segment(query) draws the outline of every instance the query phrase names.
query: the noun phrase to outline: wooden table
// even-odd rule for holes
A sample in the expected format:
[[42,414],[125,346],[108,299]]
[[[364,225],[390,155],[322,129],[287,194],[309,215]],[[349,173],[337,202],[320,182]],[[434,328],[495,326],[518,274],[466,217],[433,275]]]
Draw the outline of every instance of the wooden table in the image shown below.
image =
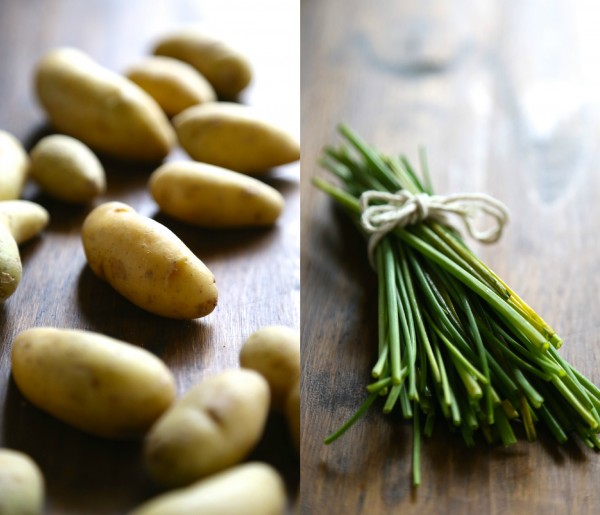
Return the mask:
[[325,175],[316,162],[323,146],[337,142],[336,123],[344,122],[383,151],[416,157],[419,144],[426,146],[437,193],[484,191],[506,202],[512,215],[502,240],[489,248],[472,244],[478,254],[565,338],[560,353],[596,384],[600,384],[600,348],[597,328],[600,324],[600,243],[600,195],[598,111],[598,16],[579,1],[525,2],[462,1],[454,2],[332,1],[307,0],[302,10],[302,214],[301,251],[302,363],[303,367],[301,481],[302,513],[386,514],[507,513],[532,514],[597,513],[600,501],[597,479],[600,472],[600,458],[575,440],[561,448],[545,433],[533,444],[522,439],[513,448],[489,447],[480,442],[472,451],[440,425],[422,445],[422,484],[416,491],[411,488],[411,427],[398,415],[387,416],[374,408],[339,440],[326,447],[321,440],[350,416],[364,399],[370,370],[376,359],[376,279],[368,264],[365,246],[358,233],[327,197],[310,184],[311,177]]
[[[51,223],[41,236],[21,247],[24,275],[17,292],[0,309],[0,445],[25,451],[39,463],[47,482],[47,514],[121,514],[158,492],[143,471],[139,442],[120,443],[98,439],[74,430],[31,406],[20,394],[10,376],[10,348],[15,334],[34,326],[52,326],[97,331],[143,347],[163,358],[175,375],[179,394],[211,372],[238,366],[238,352],[245,338],[259,327],[276,324],[299,327],[299,166],[295,164],[273,170],[264,180],[284,194],[287,207],[274,228],[251,230],[203,230],[177,223],[160,213],[145,186],[150,172],[157,166],[104,159],[109,191],[94,203],[119,199],[171,228],[207,265],[215,274],[219,290],[219,305],[211,315],[194,321],[176,321],[154,316],[135,307],[94,276],[86,264],[79,234],[82,221],[93,206],[72,207],[43,196],[34,184],[28,184],[23,197],[41,203],[51,213]],[[60,0],[1,3],[0,11],[0,127],[12,133],[30,148],[40,136],[49,132],[43,112],[36,103],[32,87],[32,69],[41,54],[54,46],[69,45],[82,49],[106,67],[120,71],[149,53],[153,41],[168,31],[193,24],[212,29],[233,45],[240,46],[253,64],[256,79],[242,95],[241,102],[257,106],[284,128],[299,138],[299,2],[270,0],[248,3],[241,1],[202,2],[137,0],[124,2]],[[292,505],[299,483],[299,462],[289,442],[284,420],[272,415],[265,436],[251,457],[272,463],[285,475]],[[189,159],[178,148],[167,159]]]

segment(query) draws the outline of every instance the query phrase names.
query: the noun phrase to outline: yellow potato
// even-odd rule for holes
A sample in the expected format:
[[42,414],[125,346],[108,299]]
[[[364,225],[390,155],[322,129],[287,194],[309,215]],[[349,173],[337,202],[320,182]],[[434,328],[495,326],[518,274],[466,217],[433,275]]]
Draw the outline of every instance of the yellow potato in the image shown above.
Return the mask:
[[207,377],[191,389],[158,420],[146,437],[144,449],[144,456],[147,469],[156,482],[169,486],[183,486],[238,463],[246,457],[262,436],[268,413],[269,399],[269,387],[263,377],[251,370],[232,369]]
[[256,331],[249,336],[244,343],[239,355],[240,365],[245,368],[253,369],[263,375],[269,384],[271,395],[271,405],[276,411],[285,412],[287,399],[290,391],[300,377],[300,337],[299,332],[289,327],[277,326],[267,326]]
[[86,217],[82,229],[82,241],[89,266],[98,277],[106,281],[121,294],[139,307],[157,315],[179,319],[191,319],[206,316],[216,308],[218,294],[213,274],[204,264],[174,233],[160,223],[137,213],[128,205],[118,202],[108,202],[97,207]]
[[212,85],[219,96],[232,99],[236,97],[250,82],[252,78],[252,69],[247,59],[239,52],[217,38],[195,30],[184,30],[165,36],[158,42],[154,50],[155,55],[167,56],[186,62],[198,70]]
[[0,200],[17,199],[21,194],[27,175],[28,161],[28,157],[21,143],[11,134],[5,131],[0,130]]
[[101,66],[81,51],[71,48],[59,48],[48,52],[39,61],[35,74],[35,87],[39,101],[47,113],[52,124],[59,130],[80,140],[95,150],[108,153],[118,157],[151,161],[162,160],[169,152],[175,140],[173,132],[168,120],[159,105],[142,89],[126,78]]
[[22,266],[18,246],[4,218],[0,216],[0,302],[3,302],[14,293],[22,277]]
[[175,397],[175,386],[173,376],[163,362],[151,353],[139,347],[96,333],[86,331],[49,328],[32,328],[18,334],[13,343],[12,354],[12,372],[15,382],[22,393],[31,403],[66,423],[88,433],[102,437],[121,439],[135,438],[144,434],[158,417],[171,405]]
[[35,236],[46,226],[49,220],[49,214],[42,206],[26,200],[2,200],[0,204],[0,302],[6,300],[16,289],[22,277],[22,267],[18,245]]
[[95,154],[83,143],[76,139],[69,136],[56,134],[41,139],[30,152],[30,175],[46,193],[60,200],[75,203],[84,203],[88,202],[105,191],[106,182],[104,169]]
[[18,451],[4,448],[0,448],[0,515],[37,515],[43,513],[45,489],[43,476],[37,464],[27,455]]
[[168,57],[158,56],[149,57],[130,67],[125,73],[127,77],[154,98],[168,116],[174,116],[185,109],[194,105],[217,100],[216,93],[208,81],[190,65],[182,61]]
[[46,227],[49,221],[49,214],[47,210],[40,205],[26,200],[7,200],[5,201],[0,201],[0,224],[4,224],[9,230],[18,245],[34,237]]
[[150,176],[149,185],[152,196],[163,211],[174,218],[188,223],[206,227],[245,227],[271,225],[275,223],[284,206],[284,200],[281,194],[270,186],[254,178],[235,172],[203,163],[187,161],[170,161],[159,168]]
[[299,377],[295,384],[288,393],[288,397],[286,401],[286,415],[289,429],[292,440],[297,451],[299,452],[300,448],[300,381]]
[[172,491],[154,498],[135,509],[130,515],[187,515],[191,514],[214,515],[242,514],[247,515],[284,515],[286,506],[286,495],[284,483],[278,472],[272,466],[258,462],[249,462],[229,469],[197,482],[187,487]]
[[173,121],[180,144],[193,159],[251,175],[265,173],[271,168],[296,161],[300,158],[300,147],[298,142],[288,134],[260,116],[253,108],[238,104],[223,102],[214,102],[190,107],[175,117]]

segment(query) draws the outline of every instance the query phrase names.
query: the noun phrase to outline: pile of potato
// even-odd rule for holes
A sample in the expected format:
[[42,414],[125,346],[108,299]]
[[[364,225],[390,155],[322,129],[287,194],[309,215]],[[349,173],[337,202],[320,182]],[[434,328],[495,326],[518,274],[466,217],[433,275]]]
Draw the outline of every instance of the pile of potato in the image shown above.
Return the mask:
[[[287,503],[283,481],[273,467],[265,464],[240,465],[261,439],[270,409],[284,411],[294,442],[298,447],[299,421],[300,335],[291,328],[274,326],[260,329],[248,337],[240,353],[240,368],[230,369],[206,377],[176,400],[174,377],[165,364],[153,354],[139,347],[90,331],[41,327],[24,330],[14,339],[12,350],[12,373],[17,387],[32,404],[68,424],[95,436],[114,439],[144,438],[144,463],[149,474],[158,484],[175,490],[149,501],[135,510],[136,515],[155,513],[237,513],[235,506],[246,506],[244,514],[281,514]],[[26,513],[18,511],[2,511],[4,499],[14,499],[16,504],[44,486],[40,473],[31,471],[19,482],[12,481],[13,467],[0,467],[0,513]],[[236,477],[245,484],[236,485]]]
[[[170,161],[158,167],[149,179],[148,190],[162,211],[173,218],[197,226],[223,228],[274,225],[285,205],[280,193],[257,178],[267,170],[299,159],[299,143],[249,107],[231,102],[251,81],[252,69],[244,56],[221,41],[196,32],[179,32],[159,40],[153,55],[130,67],[124,75],[106,69],[75,48],[57,48],[43,55],[35,70],[35,92],[57,134],[42,138],[28,154],[13,136],[0,130],[0,302],[6,300],[18,286],[22,273],[18,246],[45,229],[50,215],[43,207],[20,198],[26,180],[31,177],[46,194],[66,203],[88,204],[106,191],[107,177],[95,151],[121,158],[161,162],[178,142],[193,160]],[[299,447],[300,339],[296,329],[266,326],[249,336],[240,353],[240,366],[204,378],[177,400],[173,374],[159,358],[144,349],[101,334],[81,330],[34,327],[19,333],[12,344],[12,374],[18,388],[31,403],[69,425],[99,437],[115,439],[144,438],[144,460],[149,476],[171,491],[136,508],[134,515],[201,513],[283,514],[287,503],[284,484],[277,471],[265,463],[242,463],[261,439],[270,409],[285,414],[294,444]],[[191,319],[209,315],[218,303],[215,275],[172,231],[123,203],[109,200],[91,209],[80,231],[87,262],[93,272],[131,302],[155,315],[177,319]],[[41,514],[44,501],[44,481],[40,471],[27,455],[0,448],[0,514]]]

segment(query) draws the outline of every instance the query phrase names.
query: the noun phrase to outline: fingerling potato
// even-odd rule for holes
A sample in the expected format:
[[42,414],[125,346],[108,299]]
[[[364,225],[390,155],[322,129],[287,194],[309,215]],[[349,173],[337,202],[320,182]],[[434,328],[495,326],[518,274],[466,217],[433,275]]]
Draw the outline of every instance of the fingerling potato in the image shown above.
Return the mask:
[[214,89],[220,97],[233,99],[248,86],[252,78],[252,71],[249,61],[243,54],[220,39],[206,33],[191,29],[176,32],[165,36],[158,41],[154,50],[155,55],[166,56],[180,60],[190,64],[204,76],[212,85]]
[[25,200],[6,200],[0,202],[0,224],[4,224],[8,229],[18,245],[32,238],[42,231],[47,225],[50,219],[48,211],[39,204]]
[[22,265],[18,245],[38,234],[47,224],[49,219],[49,214],[42,206],[26,200],[1,200],[0,205],[0,302],[4,301],[14,293],[22,278]]
[[161,360],[145,349],[97,333],[80,330],[39,327],[26,330],[18,334],[14,340],[12,351],[12,375],[19,390],[32,404],[70,425],[90,434],[106,438],[124,439],[141,437],[162,413],[171,405],[175,397],[175,384],[172,374]]
[[96,207],[86,218],[82,227],[82,241],[88,264],[94,273],[130,301],[142,309],[161,316],[179,319],[191,319],[205,316],[212,312],[217,304],[218,294],[214,276],[206,266],[174,233],[160,223],[137,213],[131,206],[118,202],[109,202]]
[[12,234],[4,217],[0,216],[0,302],[4,302],[7,299],[14,293],[20,282],[22,277],[22,266],[18,246]]
[[51,50],[42,56],[35,69],[35,90],[40,103],[45,110],[53,126],[59,131],[79,139],[93,149],[122,158],[150,161],[160,161],[168,154],[175,140],[169,121],[158,104],[138,86],[123,76],[100,65],[80,50],[66,47]]
[[28,162],[28,156],[20,142],[11,134],[0,129],[0,200],[17,199],[20,197],[27,176]]
[[158,483],[168,486],[182,486],[236,464],[243,460],[254,447],[262,435],[268,414],[269,400],[269,388],[264,378],[252,370],[233,369],[208,376],[191,389],[166,412],[154,425],[146,438],[144,448],[144,460],[151,477]]
[[66,135],[55,134],[43,138],[35,145],[30,154],[30,175],[46,193],[57,199],[72,203],[84,203],[88,202],[105,191],[106,185],[105,173],[101,163],[94,153],[81,141]]
[[150,192],[162,211],[174,218],[184,222],[205,227],[214,227],[231,228],[273,225],[282,212],[284,200],[281,194],[269,185],[246,175],[203,163],[187,161],[172,161],[163,165],[152,174],[149,181]]
[[28,455],[12,449],[0,448],[0,515],[38,515],[43,512],[45,489],[43,476],[38,466]]
[[160,56],[151,56],[129,67],[125,73],[127,77],[154,98],[168,116],[174,116],[185,109],[194,105],[217,100],[216,93],[208,81],[190,65],[182,61],[168,57]]
[[135,509],[130,515],[186,515],[191,514],[214,515],[238,514],[251,515],[283,515],[286,507],[286,495],[283,480],[277,471],[268,464],[257,462],[250,462],[229,469],[192,484],[187,487],[172,491],[152,499]]
[[300,144],[286,132],[261,116],[255,109],[243,105],[224,102],[216,102],[193,106],[181,112],[173,120],[179,142],[186,152],[195,160],[251,175],[263,174],[274,167],[297,161],[300,157]]
[[300,375],[300,337],[298,331],[288,327],[280,326],[268,326],[257,330],[250,335],[243,344],[239,356],[240,365],[245,368],[253,369],[261,374],[269,384],[271,395],[271,406],[276,410],[284,414],[289,393],[292,388],[299,379]]

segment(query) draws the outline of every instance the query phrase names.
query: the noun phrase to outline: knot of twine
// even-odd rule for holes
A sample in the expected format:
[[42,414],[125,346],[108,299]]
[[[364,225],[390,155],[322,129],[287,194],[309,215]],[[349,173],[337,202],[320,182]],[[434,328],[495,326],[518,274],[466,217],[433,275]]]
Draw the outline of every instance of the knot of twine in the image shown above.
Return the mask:
[[[376,268],[375,264],[374,253],[376,247],[384,236],[392,230],[421,222],[427,219],[432,219],[449,225],[447,214],[454,214],[461,220],[469,235],[476,240],[483,243],[492,243],[498,240],[509,217],[508,210],[502,202],[488,195],[481,193],[468,193],[448,195],[431,195],[424,193],[415,194],[403,189],[395,193],[376,191],[366,191],[360,196],[361,218],[361,225],[370,235],[368,247],[369,259],[372,267]],[[484,230],[477,230],[474,225],[474,219],[481,214],[489,215],[494,221],[492,226]]]

